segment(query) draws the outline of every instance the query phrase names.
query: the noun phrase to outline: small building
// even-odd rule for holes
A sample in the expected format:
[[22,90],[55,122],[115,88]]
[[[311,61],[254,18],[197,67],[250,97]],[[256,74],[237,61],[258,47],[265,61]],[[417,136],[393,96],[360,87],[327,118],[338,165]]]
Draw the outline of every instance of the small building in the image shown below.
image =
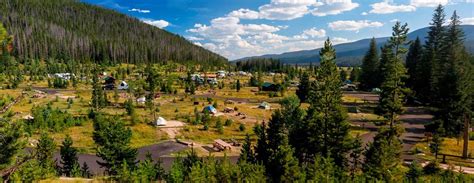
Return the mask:
[[156,126],[166,126],[167,122],[163,117],[159,117],[155,122]]
[[278,91],[278,87],[280,87],[276,84],[271,83],[267,82],[264,82],[261,87],[262,91]]
[[129,86],[125,81],[121,81],[118,87],[119,90],[126,90],[130,87]]
[[271,108],[270,104],[267,102],[263,102],[259,104],[258,108],[268,110]]
[[206,111],[210,113],[211,114],[216,114],[217,113],[217,109],[213,106],[211,105],[209,105],[205,107],[204,108],[202,112],[206,112]]

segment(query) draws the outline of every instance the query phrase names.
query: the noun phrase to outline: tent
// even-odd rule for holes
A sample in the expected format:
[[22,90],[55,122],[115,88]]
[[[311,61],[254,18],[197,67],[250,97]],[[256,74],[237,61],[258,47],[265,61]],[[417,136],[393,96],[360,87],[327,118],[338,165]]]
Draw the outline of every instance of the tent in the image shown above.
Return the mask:
[[270,104],[266,102],[263,102],[259,104],[258,108],[265,109],[265,110],[270,109]]
[[145,97],[141,97],[136,100],[138,103],[142,103],[142,104],[146,102],[146,98]]
[[217,112],[216,108],[211,105],[204,107],[203,112],[207,111],[211,114],[216,114]]
[[121,82],[118,87],[119,90],[127,90],[129,87],[127,83],[125,81],[121,81]]
[[159,117],[156,121],[156,125],[159,126],[166,126],[167,122],[163,117]]

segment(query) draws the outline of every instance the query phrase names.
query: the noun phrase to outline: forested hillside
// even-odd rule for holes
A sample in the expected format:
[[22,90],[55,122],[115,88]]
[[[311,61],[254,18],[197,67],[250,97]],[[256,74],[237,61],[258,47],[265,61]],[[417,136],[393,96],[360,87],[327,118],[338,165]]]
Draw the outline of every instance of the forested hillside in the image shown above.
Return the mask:
[[1,19],[10,34],[14,36],[14,46],[13,55],[21,59],[26,58],[48,58],[71,59],[82,61],[97,61],[103,63],[146,63],[150,61],[156,63],[170,61],[178,62],[199,61],[214,65],[225,63],[225,58],[193,44],[182,37],[144,23],[137,19],[114,11],[72,0],[3,0],[0,4],[0,13]]

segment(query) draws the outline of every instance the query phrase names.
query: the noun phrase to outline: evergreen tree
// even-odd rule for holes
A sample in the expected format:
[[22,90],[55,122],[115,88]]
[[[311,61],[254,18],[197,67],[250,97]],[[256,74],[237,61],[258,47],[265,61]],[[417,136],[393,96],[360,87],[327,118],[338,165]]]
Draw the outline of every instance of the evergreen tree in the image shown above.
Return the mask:
[[254,133],[255,133],[257,137],[257,141],[255,149],[255,155],[257,162],[262,164],[265,165],[267,164],[269,157],[269,153],[268,141],[265,122],[262,122],[262,124],[257,124],[254,128]]
[[439,5],[435,10],[433,16],[432,21],[429,28],[428,35],[425,42],[421,69],[420,76],[421,82],[417,84],[421,84],[419,93],[423,94],[425,96],[429,96],[422,99],[426,102],[430,101],[430,103],[437,105],[439,96],[439,80],[441,75],[443,71],[441,67],[443,58],[445,55],[445,50],[443,41],[446,35],[446,31],[444,26],[445,22],[445,17],[443,5]]
[[391,182],[395,180],[397,175],[401,173],[398,167],[401,161],[400,159],[402,144],[401,140],[399,138],[400,133],[400,129],[396,127],[394,128],[388,128],[382,127],[374,138],[373,142],[369,144],[367,149],[364,153],[365,157],[366,157],[363,165],[363,171],[369,178],[379,180],[383,180],[387,182]]
[[359,67],[353,67],[351,72],[350,75],[350,80],[353,82],[359,82],[360,80],[360,72],[361,72]]
[[81,173],[82,177],[86,178],[90,178],[92,175],[86,162],[84,162],[82,167],[81,168]]
[[471,118],[473,111],[473,99],[472,99],[474,88],[474,74],[472,64],[469,59],[469,55],[464,47],[464,34],[460,26],[461,23],[455,11],[454,10],[447,32],[444,43],[446,55],[442,58],[446,59],[441,66],[445,70],[439,78],[439,96],[438,101],[443,105],[438,105],[438,111],[435,112],[435,119],[442,121],[442,125],[447,136],[456,136],[464,130],[464,140],[463,157],[467,157],[467,149],[469,138],[469,129]]
[[239,92],[241,88],[240,80],[237,80],[236,87],[236,91]]
[[77,154],[77,149],[71,145],[73,145],[73,143],[72,139],[68,134],[62,143],[62,145],[60,148],[61,161],[62,167],[62,173],[64,173],[68,177],[72,175],[72,172],[74,168],[79,166]]
[[301,134],[302,140],[307,145],[296,151],[302,152],[309,158],[320,155],[334,159],[337,166],[342,167],[346,161],[348,153],[350,148],[348,142],[350,141],[349,130],[349,123],[346,119],[347,115],[342,105],[342,93],[340,88],[341,82],[335,61],[335,51],[329,39],[328,38],[320,52],[321,63],[317,73],[317,80],[312,84],[312,88],[310,92],[309,99],[310,106],[308,110],[308,114],[302,125],[307,131]]
[[418,95],[425,95],[420,93],[418,93],[422,91],[420,90],[419,86],[424,85],[420,82],[424,82],[420,79],[420,71],[425,68],[421,68],[422,50],[423,49],[419,37],[417,37],[415,41],[410,45],[409,50],[406,57],[406,63],[407,73],[409,77],[406,84],[410,88]]
[[410,164],[408,172],[406,173],[406,177],[407,177],[409,181],[415,183],[419,181],[419,179],[423,174],[423,167],[416,161],[414,161]]
[[391,127],[393,126],[398,119],[398,114],[402,113],[403,101],[403,93],[405,92],[403,80],[406,76],[406,70],[402,64],[401,57],[406,51],[402,46],[407,44],[407,34],[408,30],[407,25],[408,24],[402,25],[398,21],[394,26],[392,36],[384,47],[382,59],[387,58],[383,65],[381,72],[383,76],[382,89],[380,96],[378,107],[376,112],[381,115],[386,119],[387,119]]
[[296,94],[301,102],[306,102],[310,88],[309,74],[306,72],[304,72],[301,77],[300,82],[298,86],[298,89],[296,90]]
[[130,147],[130,143],[132,132],[130,128],[126,128],[124,124],[120,120],[116,119],[107,119],[99,114],[94,120],[94,127],[93,138],[97,146],[96,151],[97,156],[104,160],[97,163],[106,168],[109,174],[114,175],[123,167],[119,167],[125,163],[129,166],[134,167],[137,153],[137,150]]
[[55,172],[55,164],[53,160],[53,156],[55,151],[56,145],[51,137],[49,137],[47,133],[42,133],[40,138],[36,147],[36,159],[38,162],[40,168],[42,168],[42,171],[46,173],[50,173]]
[[16,160],[19,154],[23,149],[25,143],[22,139],[22,130],[21,126],[17,123],[11,123],[2,119],[0,122],[0,169],[3,170],[7,168],[12,164],[14,160]]
[[99,73],[95,72],[94,73],[92,84],[92,96],[91,103],[92,107],[96,110],[100,110],[101,109],[107,105],[107,100],[105,97],[105,95],[102,87],[100,82],[99,81],[98,74]]
[[361,87],[366,90],[368,90],[379,86],[378,76],[379,60],[379,59],[376,42],[375,38],[371,39],[369,49],[363,59],[362,66],[362,72],[360,77]]
[[342,82],[345,82],[347,79],[347,72],[342,69],[340,71],[340,78]]
[[242,144],[241,154],[240,152],[239,162],[244,161],[250,163],[255,163],[255,156],[252,145],[251,141],[250,136],[249,134],[246,134],[245,141],[243,145]]
[[354,180],[356,174],[362,163],[361,158],[364,148],[363,150],[363,146],[362,141],[358,135],[354,140],[352,144],[352,149],[349,155],[350,159],[350,163],[349,164],[351,165],[350,170],[351,179]]

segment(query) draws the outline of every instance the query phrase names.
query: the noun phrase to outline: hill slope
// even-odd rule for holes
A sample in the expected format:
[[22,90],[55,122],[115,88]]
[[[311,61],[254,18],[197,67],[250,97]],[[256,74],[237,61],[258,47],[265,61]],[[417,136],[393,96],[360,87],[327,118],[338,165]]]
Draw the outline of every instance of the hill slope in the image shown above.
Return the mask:
[[114,11],[72,0],[3,0],[0,4],[0,18],[10,34],[14,35],[14,55],[20,58],[51,58],[74,59],[82,61],[87,60],[115,63],[137,63],[173,61],[181,62],[194,61],[200,62],[205,61],[210,64],[223,64],[228,59],[193,44],[182,37],[144,23],[137,19]]
[[[358,41],[336,45],[335,46],[337,58],[336,62],[340,65],[344,66],[351,65],[356,65],[360,64],[362,58],[366,52],[369,48],[370,39],[363,39]],[[285,63],[296,64],[296,63],[301,64],[313,62],[319,62],[319,49],[312,50],[306,50],[300,51],[290,52],[279,54],[275,54],[252,57],[243,58],[238,60],[247,60],[253,58],[269,58],[278,59]],[[465,45],[468,50],[472,53],[474,53],[474,25],[462,25],[465,35]],[[408,38],[411,40],[415,40],[418,36],[424,44],[427,33],[428,27],[416,30],[408,34]],[[383,37],[381,38],[376,38],[377,43],[378,47],[382,46],[388,39],[388,37]]]

